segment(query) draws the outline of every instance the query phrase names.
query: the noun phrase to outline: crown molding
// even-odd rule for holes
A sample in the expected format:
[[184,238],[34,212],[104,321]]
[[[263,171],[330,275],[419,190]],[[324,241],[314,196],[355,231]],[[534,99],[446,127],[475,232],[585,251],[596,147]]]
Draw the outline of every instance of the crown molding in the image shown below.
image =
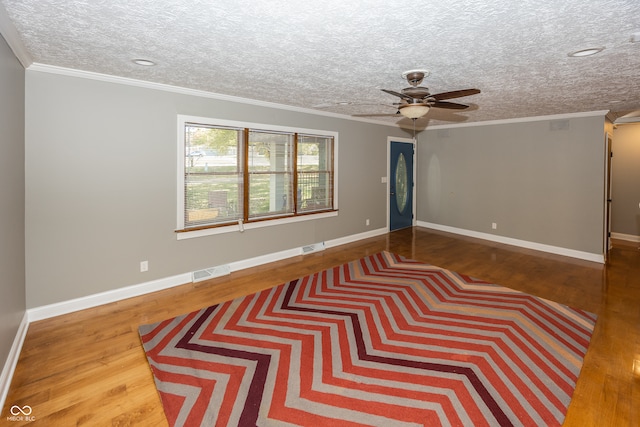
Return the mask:
[[424,130],[431,130],[466,127],[473,127],[491,125],[497,125],[540,121],[557,120],[601,116],[604,118],[609,111],[610,110],[597,110],[595,111],[579,112],[558,114],[554,115],[536,116],[516,118],[483,121],[442,125],[429,126]]
[[[32,63],[27,67],[27,71],[41,72],[95,80],[119,84],[207,98],[230,102],[241,103],[256,106],[277,109],[318,116],[330,117],[339,119],[363,122],[383,126],[412,130],[408,127],[399,124],[383,123],[369,119],[336,113],[257,100],[171,85],[124,77],[74,69],[38,63]],[[557,120],[584,117],[605,116],[610,110],[600,110],[596,111],[583,112],[495,120],[430,126],[418,131],[452,128],[469,127],[550,120]]]
[[356,118],[349,115],[334,113],[264,101],[256,100],[183,87],[118,76],[56,66],[39,63],[31,63],[27,70],[31,71],[48,73],[95,80],[168,92],[213,99],[230,102],[241,103],[256,106],[290,111],[295,112],[355,121],[366,122],[383,126],[398,127],[398,125],[392,124],[386,124],[376,121],[368,119]]
[[0,2],[0,33],[3,37],[19,61],[25,69],[31,66],[33,60],[27,51],[15,27],[9,18],[3,5]]

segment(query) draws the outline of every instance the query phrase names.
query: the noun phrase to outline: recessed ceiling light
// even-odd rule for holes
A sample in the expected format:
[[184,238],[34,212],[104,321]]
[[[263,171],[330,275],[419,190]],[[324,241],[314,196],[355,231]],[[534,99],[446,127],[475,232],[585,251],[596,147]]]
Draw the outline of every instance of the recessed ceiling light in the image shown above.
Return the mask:
[[156,64],[156,63],[150,60],[144,59],[134,59],[132,62],[138,65],[145,66],[155,66]]
[[599,47],[595,48],[591,48],[579,50],[568,54],[568,56],[573,57],[585,57],[594,55],[598,53],[599,53],[605,49],[604,47]]

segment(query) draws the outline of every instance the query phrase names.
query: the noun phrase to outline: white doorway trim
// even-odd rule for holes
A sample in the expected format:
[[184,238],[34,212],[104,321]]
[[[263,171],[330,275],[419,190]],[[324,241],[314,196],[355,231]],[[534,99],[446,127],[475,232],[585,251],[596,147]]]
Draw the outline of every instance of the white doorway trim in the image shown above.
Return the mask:
[[612,214],[612,170],[613,166],[612,151],[612,136],[609,132],[605,132],[605,154],[604,165],[605,171],[604,184],[605,188],[604,195],[604,229],[603,252],[605,262],[608,258],[608,254],[611,247],[611,236]]

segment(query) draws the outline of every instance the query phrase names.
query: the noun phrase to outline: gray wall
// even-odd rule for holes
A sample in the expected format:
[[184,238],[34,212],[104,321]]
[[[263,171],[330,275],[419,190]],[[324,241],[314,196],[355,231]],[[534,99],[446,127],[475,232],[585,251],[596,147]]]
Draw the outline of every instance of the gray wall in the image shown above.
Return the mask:
[[24,165],[25,161],[24,148],[24,103],[25,71],[1,35],[0,37],[0,364],[4,366],[26,308],[25,297],[25,207],[24,198],[25,190]]
[[613,133],[613,148],[614,156],[612,160],[612,221],[611,232],[640,237],[640,124],[625,124],[617,126]]
[[[214,266],[386,227],[385,185],[379,179],[386,174],[386,136],[407,136],[399,128],[244,104],[33,70],[27,70],[26,77],[26,226],[27,307],[37,307]],[[177,114],[182,114],[339,132],[339,216],[317,220],[178,241],[174,232],[176,226]],[[149,272],[139,273],[139,262],[149,260]],[[369,217],[370,227],[364,224]]]
[[[452,227],[596,254],[603,254],[604,146],[604,117],[582,117],[551,121],[547,120],[504,124],[428,130],[420,134],[418,151],[417,220]],[[495,231],[491,226],[494,221],[498,226]]]
[[[37,307],[214,266],[386,227],[386,187],[379,179],[386,174],[386,136],[408,137],[407,133],[398,128],[289,111],[39,71],[30,69],[26,74],[26,254],[27,307]],[[585,117],[554,121],[542,121],[429,130],[420,134],[417,156],[417,220],[597,254],[602,254],[604,166],[604,117]],[[231,120],[334,131],[339,131],[339,217],[330,218],[178,241],[176,237],[176,114],[204,116]],[[139,261],[149,260],[150,272],[139,273]],[[491,230],[492,221],[498,223],[498,230]]]

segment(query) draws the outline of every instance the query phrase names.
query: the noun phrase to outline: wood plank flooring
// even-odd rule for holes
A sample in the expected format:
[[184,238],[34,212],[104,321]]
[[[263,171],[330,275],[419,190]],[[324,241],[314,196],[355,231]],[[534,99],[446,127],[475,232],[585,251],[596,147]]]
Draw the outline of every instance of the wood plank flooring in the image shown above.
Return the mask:
[[[614,245],[607,266],[419,228],[413,228],[238,272],[208,281],[186,285],[34,323],[30,325],[0,420],[0,426],[36,425],[41,426],[162,426],[167,424],[137,332],[139,325],[158,321],[266,288],[330,267],[385,250],[596,313],[599,317],[578,383],[564,425],[577,427],[640,426],[640,251],[636,245]],[[9,420],[11,405],[32,406],[34,421],[30,423]]]

